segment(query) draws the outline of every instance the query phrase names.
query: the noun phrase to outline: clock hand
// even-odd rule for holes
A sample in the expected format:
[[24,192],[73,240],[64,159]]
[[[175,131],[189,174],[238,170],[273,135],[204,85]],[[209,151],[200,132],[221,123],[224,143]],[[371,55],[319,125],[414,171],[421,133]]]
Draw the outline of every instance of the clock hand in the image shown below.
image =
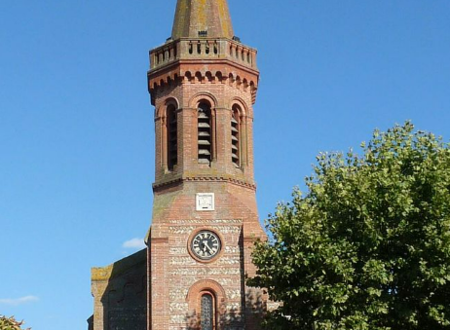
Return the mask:
[[203,240],[205,241],[202,241],[204,247],[203,251],[206,252],[206,250],[208,247],[209,249],[207,240]]
[[211,253],[214,254],[214,252],[209,246],[207,241],[202,242],[204,243],[204,244]]

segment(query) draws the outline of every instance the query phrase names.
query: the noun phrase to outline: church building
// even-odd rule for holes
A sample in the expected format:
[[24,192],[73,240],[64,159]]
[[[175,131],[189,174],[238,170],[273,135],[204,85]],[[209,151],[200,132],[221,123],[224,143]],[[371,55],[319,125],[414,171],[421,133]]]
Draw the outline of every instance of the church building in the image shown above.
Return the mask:
[[256,99],[259,75],[256,62],[256,50],[244,44],[234,33],[226,0],[178,0],[171,37],[162,45],[150,51],[150,69],[148,73],[148,88],[154,109],[155,137],[155,181],[153,185],[154,199],[152,222],[146,238],[147,248],[109,266],[92,269],[92,293],[94,297],[94,314],[90,321],[90,329],[97,330],[256,330],[267,304],[267,297],[262,290],[246,287],[246,278],[254,276],[256,270],[251,261],[251,252],[255,240],[267,238],[258,218],[254,174],[253,139],[253,105]]

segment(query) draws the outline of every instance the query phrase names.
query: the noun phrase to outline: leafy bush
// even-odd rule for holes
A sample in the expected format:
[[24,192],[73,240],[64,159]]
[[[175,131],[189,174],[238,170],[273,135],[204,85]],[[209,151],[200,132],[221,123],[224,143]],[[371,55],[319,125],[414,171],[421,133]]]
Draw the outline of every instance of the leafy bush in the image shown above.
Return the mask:
[[397,126],[383,133],[376,130],[370,143],[362,145],[364,155],[335,153],[319,155],[314,175],[307,179],[308,194],[303,195],[296,189],[291,204],[280,204],[275,215],[268,220],[268,228],[272,235],[271,241],[257,243],[252,259],[258,269],[257,276],[249,282],[252,286],[266,287],[272,300],[283,302],[280,308],[268,315],[266,327],[272,330],[401,330],[450,330],[450,146],[430,133],[415,132],[412,124],[408,122],[402,126]]
[[[22,321],[20,322],[18,321],[13,317],[0,316],[0,330],[22,330],[22,328],[21,326],[25,323]],[[24,330],[31,330],[31,328],[28,328]]]

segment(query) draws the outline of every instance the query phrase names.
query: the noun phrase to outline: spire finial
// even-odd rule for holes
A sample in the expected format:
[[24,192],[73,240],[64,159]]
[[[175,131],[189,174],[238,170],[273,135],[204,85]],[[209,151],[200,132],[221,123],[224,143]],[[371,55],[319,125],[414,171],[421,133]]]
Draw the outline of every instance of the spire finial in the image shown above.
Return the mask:
[[176,10],[174,23],[172,33],[172,39],[187,38],[207,37],[218,38],[222,37],[231,39],[234,35],[227,0],[178,0]]

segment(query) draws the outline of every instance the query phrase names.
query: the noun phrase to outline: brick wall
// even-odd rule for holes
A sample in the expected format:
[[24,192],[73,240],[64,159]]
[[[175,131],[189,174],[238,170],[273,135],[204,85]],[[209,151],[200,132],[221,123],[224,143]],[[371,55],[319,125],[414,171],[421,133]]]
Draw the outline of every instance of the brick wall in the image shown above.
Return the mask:
[[[201,292],[213,292],[215,298],[216,330],[235,329],[259,330],[259,320],[265,308],[266,298],[261,291],[247,288],[245,284],[246,276],[255,274],[255,268],[251,261],[251,251],[254,241],[259,238],[266,239],[258,219],[253,166],[253,105],[255,98],[259,73],[255,69],[246,67],[229,60],[199,60],[179,61],[149,72],[149,88],[155,108],[156,152],[156,174],[152,225],[149,237],[149,330],[199,329],[200,305]],[[212,107],[213,159],[210,164],[198,164],[198,104],[207,101]],[[213,261],[206,263],[195,259],[189,251],[189,243],[194,233],[203,229],[211,230],[222,238],[222,254]],[[172,170],[168,170],[167,153],[167,107],[171,104],[176,105],[178,126],[178,165]],[[232,163],[232,138],[231,127],[232,109],[235,104],[240,108],[239,143],[239,167]],[[196,197],[197,193],[214,193],[216,208],[212,211],[196,211]]]

